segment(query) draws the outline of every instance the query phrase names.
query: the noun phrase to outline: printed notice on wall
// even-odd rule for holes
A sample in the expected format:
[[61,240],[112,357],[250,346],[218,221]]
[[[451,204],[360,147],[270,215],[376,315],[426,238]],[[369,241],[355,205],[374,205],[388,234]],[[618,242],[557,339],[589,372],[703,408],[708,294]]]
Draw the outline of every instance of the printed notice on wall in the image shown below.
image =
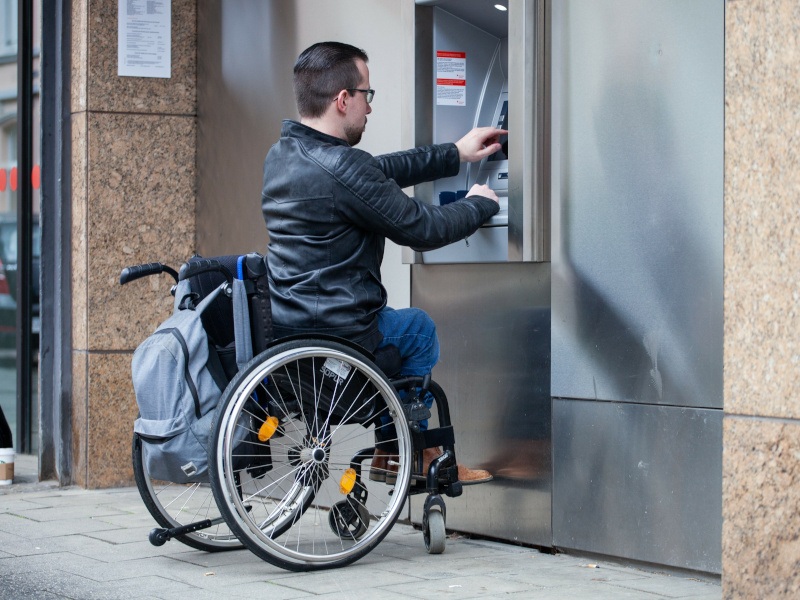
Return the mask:
[[436,80],[437,84],[436,95],[436,105],[466,106],[466,52],[444,51],[436,50]]
[[171,0],[119,0],[118,27],[118,76],[167,78],[171,77]]

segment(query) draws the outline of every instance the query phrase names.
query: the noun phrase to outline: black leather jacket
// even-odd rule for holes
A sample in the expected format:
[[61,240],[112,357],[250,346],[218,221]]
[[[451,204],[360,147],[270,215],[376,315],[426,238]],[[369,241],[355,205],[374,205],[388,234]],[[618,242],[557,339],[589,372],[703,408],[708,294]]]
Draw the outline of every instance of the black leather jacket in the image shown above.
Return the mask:
[[276,335],[319,332],[336,335],[356,341],[372,350],[381,339],[375,315],[386,305],[386,292],[381,282],[380,268],[383,257],[385,239],[420,250],[434,249],[466,237],[498,211],[498,204],[491,199],[475,196],[440,207],[404,195],[401,188],[457,174],[459,167],[458,151],[454,144],[434,145],[376,157],[352,147],[344,141],[287,119],[283,124],[280,140],[270,149],[265,160],[262,199],[262,208],[270,239],[268,256],[273,317]]

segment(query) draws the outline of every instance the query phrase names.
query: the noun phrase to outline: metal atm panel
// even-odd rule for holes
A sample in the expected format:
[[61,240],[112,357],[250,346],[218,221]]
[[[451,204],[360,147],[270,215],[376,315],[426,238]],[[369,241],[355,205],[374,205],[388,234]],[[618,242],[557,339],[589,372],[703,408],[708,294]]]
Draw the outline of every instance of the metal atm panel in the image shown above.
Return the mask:
[[722,410],[556,399],[553,403],[553,539],[556,547],[621,557],[707,572],[720,572],[722,528]]
[[[447,526],[456,530],[545,546],[552,545],[551,511],[550,264],[532,250],[533,242],[546,243],[532,232],[548,230],[540,213],[531,212],[543,192],[532,183],[543,174],[534,157],[538,130],[534,126],[542,113],[530,86],[539,70],[534,55],[540,3],[524,0],[509,3],[509,17],[495,15],[494,0],[417,0],[416,143],[456,141],[474,126],[508,124],[508,152],[462,168],[457,177],[414,188],[416,196],[437,203],[439,191],[466,189],[477,181],[486,181],[502,195],[504,212],[468,238],[443,249],[416,255],[412,269],[412,305],[428,312],[436,323],[442,354],[433,374],[448,395],[456,436],[457,459],[465,465],[486,467],[496,475],[488,484],[465,488],[463,495],[447,502]],[[434,58],[437,50],[466,52],[466,106],[437,106]],[[412,497],[412,519],[421,520],[421,503]]]
[[[510,132],[502,151],[478,163],[462,164],[459,175],[416,187],[416,196],[435,204],[450,202],[464,194],[476,183],[485,183],[495,191],[500,199],[500,212],[470,237],[442,248],[422,253],[404,252],[404,261],[420,264],[485,263],[516,261],[543,261],[549,257],[549,212],[546,208],[544,145],[544,3],[527,0],[511,3],[508,13],[498,13],[493,2],[486,0],[417,0],[417,78],[416,82],[417,144],[454,142],[475,126],[499,126]],[[454,68],[451,80],[445,61],[451,53],[463,71]]]
[[646,4],[633,0],[605,0],[594,2],[563,2],[554,4],[553,79],[553,246],[553,388],[554,396],[716,408],[722,408],[722,387],[724,4],[721,0],[654,1]]
[[[485,466],[496,475],[488,484],[466,487],[462,496],[447,500],[447,528],[524,543],[546,546],[552,546],[551,512],[551,412],[549,348],[550,342],[550,266],[546,263],[510,263],[499,264],[415,265],[412,283],[413,304],[427,311],[436,323],[441,349],[441,360],[434,370],[434,377],[447,393],[456,434],[456,452],[459,462],[472,466]],[[420,522],[422,502],[415,495],[412,499],[412,518]]]
[[717,573],[721,569],[723,260],[724,1],[720,0],[591,0],[565,0],[552,4],[552,122],[553,260],[552,264],[553,522],[556,546]]

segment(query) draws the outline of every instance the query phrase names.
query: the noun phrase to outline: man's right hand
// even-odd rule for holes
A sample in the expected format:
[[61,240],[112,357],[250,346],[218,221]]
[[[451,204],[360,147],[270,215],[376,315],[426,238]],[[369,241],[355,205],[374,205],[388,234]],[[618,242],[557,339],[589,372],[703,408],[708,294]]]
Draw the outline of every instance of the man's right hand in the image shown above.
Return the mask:
[[499,203],[499,199],[495,192],[485,184],[476,184],[472,186],[467,195],[467,197],[476,195],[488,198],[493,200]]
[[504,135],[508,134],[507,130],[498,129],[493,127],[479,127],[473,129],[462,138],[455,143],[459,153],[459,158],[461,162],[476,162],[501,150],[502,146],[499,139]]

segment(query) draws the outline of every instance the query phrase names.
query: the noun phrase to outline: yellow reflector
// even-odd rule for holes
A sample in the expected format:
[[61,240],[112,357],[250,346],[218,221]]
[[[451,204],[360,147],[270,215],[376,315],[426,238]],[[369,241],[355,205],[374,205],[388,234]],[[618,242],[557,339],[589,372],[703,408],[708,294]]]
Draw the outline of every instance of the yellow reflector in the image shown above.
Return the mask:
[[349,494],[352,490],[355,484],[356,480],[356,472],[353,468],[349,468],[345,470],[340,481],[340,492],[345,495]]
[[261,426],[258,433],[258,438],[260,442],[265,442],[271,438],[274,434],[277,429],[279,422],[278,418],[274,416],[269,416]]

